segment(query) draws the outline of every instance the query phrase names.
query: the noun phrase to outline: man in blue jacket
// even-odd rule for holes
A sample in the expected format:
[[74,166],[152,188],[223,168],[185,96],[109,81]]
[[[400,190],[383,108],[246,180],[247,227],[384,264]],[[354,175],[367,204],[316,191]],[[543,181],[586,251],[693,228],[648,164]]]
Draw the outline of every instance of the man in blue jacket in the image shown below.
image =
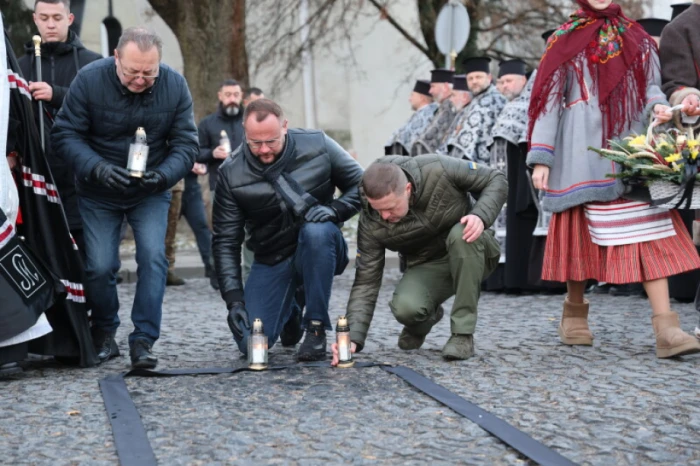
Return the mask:
[[[161,62],[162,42],[158,36],[144,28],[129,28],[122,33],[113,57],[99,60],[83,68],[71,85],[52,129],[52,141],[57,154],[71,164],[75,174],[81,214],[83,218],[87,259],[85,292],[95,300],[92,312],[93,337],[100,361],[120,355],[114,336],[120,322],[118,316],[119,305],[116,288],[116,276],[119,266],[119,234],[122,221],[125,216],[133,230],[137,249],[138,279],[131,317],[135,328],[129,337],[130,354],[133,367],[155,368],[157,361],[150,348],[159,337],[167,268],[164,243],[170,197],[168,190],[191,170],[199,150],[191,96],[185,78]],[[149,151],[146,171],[140,179],[132,177],[126,168],[130,145],[139,126],[145,129]]]

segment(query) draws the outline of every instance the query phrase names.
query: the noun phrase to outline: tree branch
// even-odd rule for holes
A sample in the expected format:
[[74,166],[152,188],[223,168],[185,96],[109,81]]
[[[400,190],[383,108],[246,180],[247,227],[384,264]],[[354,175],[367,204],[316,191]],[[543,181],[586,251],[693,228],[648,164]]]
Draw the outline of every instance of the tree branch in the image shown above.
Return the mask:
[[413,45],[417,48],[430,59],[432,60],[429,50],[416,39],[412,36],[390,15],[385,7],[379,4],[378,0],[369,0],[370,3],[378,9],[386,20],[405,38]]

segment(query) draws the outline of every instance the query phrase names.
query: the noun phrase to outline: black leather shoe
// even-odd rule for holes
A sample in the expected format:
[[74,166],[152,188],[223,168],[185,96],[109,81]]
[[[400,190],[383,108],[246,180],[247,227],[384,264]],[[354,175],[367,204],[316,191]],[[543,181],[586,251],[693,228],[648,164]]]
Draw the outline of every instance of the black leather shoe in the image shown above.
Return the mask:
[[646,294],[642,285],[642,284],[635,283],[633,284],[615,285],[611,286],[609,290],[609,294],[613,296],[633,296],[646,297]]
[[604,283],[600,284],[596,284],[587,289],[586,292],[596,294],[608,294],[610,289],[613,285],[608,283]]
[[1,378],[17,374],[23,372],[23,370],[17,362],[7,362],[9,363],[0,364],[0,378]]
[[320,361],[327,358],[326,350],[327,346],[326,337],[326,333],[322,322],[312,320],[306,331],[306,336],[297,353],[297,359],[300,361]]
[[287,322],[284,326],[280,336],[281,343],[283,347],[291,347],[296,345],[302,339],[304,332],[302,325],[302,311],[297,307],[293,310],[292,314]]
[[130,353],[132,368],[141,368],[152,369],[156,367],[158,360],[151,350],[152,346],[146,339],[136,339],[130,346]]
[[106,332],[100,329],[94,328],[92,330],[93,344],[100,362],[104,362],[120,355],[118,345],[116,344],[115,337],[116,332]]

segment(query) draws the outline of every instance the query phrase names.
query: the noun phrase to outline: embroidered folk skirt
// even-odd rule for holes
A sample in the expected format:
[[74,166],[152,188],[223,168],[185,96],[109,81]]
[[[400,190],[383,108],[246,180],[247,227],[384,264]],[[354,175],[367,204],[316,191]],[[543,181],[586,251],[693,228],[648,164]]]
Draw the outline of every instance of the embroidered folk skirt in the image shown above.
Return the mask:
[[658,279],[700,268],[700,258],[690,236],[677,211],[671,211],[671,216],[676,235],[671,237],[638,243],[613,246],[601,246],[592,242],[587,219],[583,206],[578,206],[553,215],[549,226],[542,271],[542,279],[557,282],[593,280],[616,284],[636,283]]

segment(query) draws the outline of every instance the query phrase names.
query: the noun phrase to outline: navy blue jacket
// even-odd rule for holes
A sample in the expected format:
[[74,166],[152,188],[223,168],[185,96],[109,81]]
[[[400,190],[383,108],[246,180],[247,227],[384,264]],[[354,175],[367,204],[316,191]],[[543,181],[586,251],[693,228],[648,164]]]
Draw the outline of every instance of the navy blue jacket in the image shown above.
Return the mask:
[[185,78],[167,65],[160,64],[158,77],[154,85],[142,93],[132,93],[118,81],[114,57],[97,60],[83,68],[73,81],[56,118],[51,134],[53,147],[57,155],[72,164],[76,178],[78,193],[84,197],[111,200],[133,200],[147,196],[135,180],[125,193],[117,192],[98,183],[91,178],[92,171],[97,163],[104,160],[122,167],[127,167],[129,148],[138,127],[143,127],[146,132],[149,151],[147,170],[157,170],[166,177],[168,189],[189,173],[199,152],[197,129],[194,122],[192,99]]

